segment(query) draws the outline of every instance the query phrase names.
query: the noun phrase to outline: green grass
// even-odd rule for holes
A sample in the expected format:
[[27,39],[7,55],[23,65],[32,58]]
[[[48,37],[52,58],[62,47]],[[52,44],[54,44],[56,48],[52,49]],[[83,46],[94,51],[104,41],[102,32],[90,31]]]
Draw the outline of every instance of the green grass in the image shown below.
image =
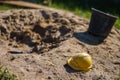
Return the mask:
[[14,8],[14,6],[6,5],[0,5],[0,10],[4,10],[17,9],[24,9],[24,7],[15,6]]
[[82,17],[89,18],[90,18],[91,14],[91,12],[89,11],[83,10],[77,7],[75,8],[71,8],[64,6],[66,5],[60,4],[53,4],[50,6],[48,7],[52,7],[55,8],[69,11],[74,13]]
[[120,73],[119,71],[118,79],[116,80],[120,80]]
[[17,76],[16,75],[9,72],[8,68],[5,67],[0,64],[0,80],[16,80]]
[[14,9],[16,9],[11,6],[5,5],[0,5],[0,10],[5,10]]
[[119,29],[120,29],[120,16],[119,16],[115,24],[115,27]]

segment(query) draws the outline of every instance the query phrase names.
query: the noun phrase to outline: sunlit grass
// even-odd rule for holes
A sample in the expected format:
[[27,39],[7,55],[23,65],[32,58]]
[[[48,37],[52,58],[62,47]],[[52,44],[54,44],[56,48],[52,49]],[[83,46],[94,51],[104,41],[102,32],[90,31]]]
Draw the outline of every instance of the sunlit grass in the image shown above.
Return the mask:
[[9,72],[8,68],[5,67],[0,64],[0,80],[16,80],[17,76],[16,75]]
[[116,28],[120,29],[120,17],[119,16],[116,22],[115,25]]
[[119,71],[118,79],[116,80],[120,80],[120,73]]
[[91,12],[89,11],[85,11],[77,7],[73,9],[73,8],[66,7],[65,5],[61,4],[53,4],[50,6],[48,7],[51,7],[64,10],[72,12],[82,17],[86,18],[90,18],[91,16]]
[[11,6],[5,5],[0,5],[0,10],[4,10],[15,9]]

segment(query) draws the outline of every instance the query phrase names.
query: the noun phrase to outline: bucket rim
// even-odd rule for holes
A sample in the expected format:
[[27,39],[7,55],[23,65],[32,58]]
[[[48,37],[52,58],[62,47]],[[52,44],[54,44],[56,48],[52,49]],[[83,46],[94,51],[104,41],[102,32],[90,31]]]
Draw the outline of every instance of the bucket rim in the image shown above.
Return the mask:
[[117,19],[119,17],[109,14],[110,13],[106,13],[100,10],[93,8],[91,8],[92,12],[94,11],[100,13],[98,14],[102,14],[106,16],[111,17]]

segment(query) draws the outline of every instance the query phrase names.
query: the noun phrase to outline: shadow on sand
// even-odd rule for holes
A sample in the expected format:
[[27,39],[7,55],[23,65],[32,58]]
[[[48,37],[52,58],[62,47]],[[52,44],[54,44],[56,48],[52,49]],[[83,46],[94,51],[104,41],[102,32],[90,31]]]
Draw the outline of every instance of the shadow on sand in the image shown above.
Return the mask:
[[103,42],[105,38],[106,37],[95,36],[97,35],[92,35],[91,33],[87,32],[76,32],[72,35],[80,41],[90,45],[97,45]]
[[73,70],[70,66],[69,68],[68,64],[65,64],[64,66],[65,70],[69,73],[74,73],[79,72],[81,71]]

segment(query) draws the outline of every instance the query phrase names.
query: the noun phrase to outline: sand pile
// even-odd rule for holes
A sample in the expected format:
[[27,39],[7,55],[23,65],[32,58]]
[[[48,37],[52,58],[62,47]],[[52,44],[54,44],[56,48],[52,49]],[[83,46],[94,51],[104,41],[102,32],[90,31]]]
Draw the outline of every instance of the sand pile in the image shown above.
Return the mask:
[[[113,28],[111,33],[110,34],[103,42],[99,43],[100,39],[101,40],[98,36],[94,36],[86,32],[88,28],[89,24],[89,21],[85,19],[68,12],[63,11],[59,11],[52,9],[48,8],[48,9],[44,8],[46,9],[34,10],[26,10],[22,9],[20,10],[16,10],[0,11],[0,63],[8,67],[8,69],[12,72],[17,75],[18,80],[74,80],[72,79],[79,80],[117,80],[120,70],[120,30]],[[93,68],[88,72],[75,71],[69,67],[66,63],[67,60],[71,57],[75,55],[80,52],[86,52],[91,55],[93,62]],[[20,53],[10,53],[7,51],[16,51]]]

